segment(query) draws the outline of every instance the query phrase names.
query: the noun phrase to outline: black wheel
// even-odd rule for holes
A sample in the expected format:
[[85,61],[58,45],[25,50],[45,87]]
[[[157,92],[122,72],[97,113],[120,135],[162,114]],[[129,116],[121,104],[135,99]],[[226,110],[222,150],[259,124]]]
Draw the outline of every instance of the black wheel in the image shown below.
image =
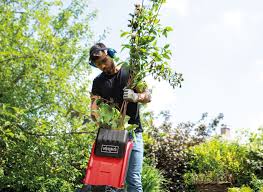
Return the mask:
[[106,186],[92,186],[92,192],[105,192],[106,190]]
[[96,186],[86,185],[80,189],[76,190],[76,192],[128,192],[124,189],[118,189],[113,187],[105,186]]

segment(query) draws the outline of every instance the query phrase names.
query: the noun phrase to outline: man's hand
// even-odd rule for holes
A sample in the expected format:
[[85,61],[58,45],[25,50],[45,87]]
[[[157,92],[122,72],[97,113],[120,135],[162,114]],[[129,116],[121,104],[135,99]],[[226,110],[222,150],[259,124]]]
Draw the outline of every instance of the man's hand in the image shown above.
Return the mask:
[[139,97],[140,96],[131,89],[124,88],[124,90],[123,99],[130,102],[135,102],[133,103],[138,102]]
[[142,93],[136,93],[132,90],[130,89],[124,88],[124,92],[123,99],[130,102],[136,102],[145,103],[143,104],[150,102],[151,100],[151,90],[146,90]]

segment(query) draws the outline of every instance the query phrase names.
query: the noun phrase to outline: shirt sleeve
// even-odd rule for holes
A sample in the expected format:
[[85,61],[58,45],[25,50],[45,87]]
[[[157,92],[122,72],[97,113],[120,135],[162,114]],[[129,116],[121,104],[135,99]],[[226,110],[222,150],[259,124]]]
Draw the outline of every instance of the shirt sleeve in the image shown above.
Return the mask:
[[98,95],[99,97],[100,94],[100,90],[99,92],[100,88],[99,90],[99,84],[97,79],[95,78],[93,81],[91,93],[93,94],[91,95]]

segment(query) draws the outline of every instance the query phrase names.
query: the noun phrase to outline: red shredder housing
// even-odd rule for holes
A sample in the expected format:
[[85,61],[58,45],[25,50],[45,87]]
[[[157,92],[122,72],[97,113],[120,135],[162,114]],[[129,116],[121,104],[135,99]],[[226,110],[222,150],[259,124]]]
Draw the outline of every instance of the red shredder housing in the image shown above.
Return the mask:
[[83,183],[87,185],[104,185],[111,186],[117,188],[122,188],[124,187],[127,170],[128,167],[130,154],[132,149],[133,145],[132,141],[128,141],[125,146],[125,148],[124,155],[120,158],[105,156],[97,155],[95,154],[96,142],[93,145],[93,146],[86,172],[85,179],[84,177]]

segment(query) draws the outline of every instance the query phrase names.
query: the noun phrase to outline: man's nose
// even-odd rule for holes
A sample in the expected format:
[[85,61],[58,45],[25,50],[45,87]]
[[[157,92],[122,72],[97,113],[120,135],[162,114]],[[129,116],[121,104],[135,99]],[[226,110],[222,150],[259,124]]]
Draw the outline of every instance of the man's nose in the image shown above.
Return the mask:
[[106,69],[106,65],[104,64],[101,66],[102,70],[105,70]]

